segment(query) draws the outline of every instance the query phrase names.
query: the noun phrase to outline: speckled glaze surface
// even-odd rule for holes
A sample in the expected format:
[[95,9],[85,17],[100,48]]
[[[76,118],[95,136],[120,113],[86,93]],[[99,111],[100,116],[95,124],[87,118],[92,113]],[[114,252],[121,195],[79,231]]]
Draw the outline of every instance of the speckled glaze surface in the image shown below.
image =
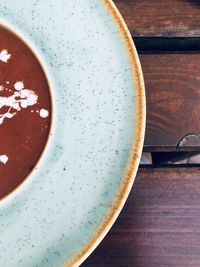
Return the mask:
[[117,217],[130,191],[137,169],[141,153],[144,134],[145,116],[145,100],[143,80],[138,58],[127,29],[116,8],[110,0],[42,0],[0,0],[0,22],[14,30],[28,43],[39,58],[45,70],[51,86],[53,109],[53,118],[51,132],[47,146],[36,168],[21,186],[0,202],[0,266],[9,267],[42,267],[79,266],[83,260],[87,257],[103,238]]

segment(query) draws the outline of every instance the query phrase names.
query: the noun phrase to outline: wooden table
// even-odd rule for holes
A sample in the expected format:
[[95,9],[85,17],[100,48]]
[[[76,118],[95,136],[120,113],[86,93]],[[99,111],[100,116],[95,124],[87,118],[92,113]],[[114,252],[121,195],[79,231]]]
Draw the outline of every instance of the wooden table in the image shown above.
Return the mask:
[[[169,151],[175,153],[179,151],[200,151],[200,10],[200,1],[196,0],[114,0],[127,23],[139,52],[145,79],[147,99],[147,127],[144,147],[144,151],[165,153]],[[109,233],[100,245],[82,266],[87,267],[189,267],[200,267],[200,166],[157,167],[153,166],[140,168],[130,196],[121,214]]]

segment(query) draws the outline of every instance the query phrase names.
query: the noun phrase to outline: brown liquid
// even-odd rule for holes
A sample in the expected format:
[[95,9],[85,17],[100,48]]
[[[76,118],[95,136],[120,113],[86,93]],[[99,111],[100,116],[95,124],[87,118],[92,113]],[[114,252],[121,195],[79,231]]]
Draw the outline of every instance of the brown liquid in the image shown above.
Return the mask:
[[[16,188],[20,184],[25,180],[32,170],[37,162],[46,144],[49,133],[51,121],[51,98],[49,89],[49,85],[42,68],[36,57],[27,45],[16,35],[4,27],[0,26],[0,52],[5,49],[6,49],[11,56],[7,63],[0,61],[0,85],[3,85],[5,89],[0,92],[0,97],[6,97],[11,96],[15,91],[14,84],[18,81],[24,81],[24,87],[34,91],[38,98],[37,104],[23,108],[19,112],[18,110],[13,118],[6,118],[0,126],[0,155],[8,155],[8,160],[6,164],[0,163],[0,199],[1,199]],[[48,110],[49,116],[43,119],[38,112],[42,109]],[[2,107],[0,110],[0,114],[5,113],[9,107]],[[10,112],[14,113],[16,110],[12,109]]]

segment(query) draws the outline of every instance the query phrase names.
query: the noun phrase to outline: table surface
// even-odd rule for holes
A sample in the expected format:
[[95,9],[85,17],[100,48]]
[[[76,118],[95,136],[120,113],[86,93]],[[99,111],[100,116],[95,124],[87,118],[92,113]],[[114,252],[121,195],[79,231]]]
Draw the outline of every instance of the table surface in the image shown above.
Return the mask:
[[[116,4],[128,25],[138,50],[143,70],[146,87],[147,103],[147,126],[144,147],[144,151],[155,152],[200,151],[200,107],[198,103],[200,99],[200,0],[115,0]],[[152,166],[148,168],[140,168],[134,186],[122,212],[109,233],[92,255],[81,265],[84,267],[129,267],[200,267],[200,167],[159,167]]]

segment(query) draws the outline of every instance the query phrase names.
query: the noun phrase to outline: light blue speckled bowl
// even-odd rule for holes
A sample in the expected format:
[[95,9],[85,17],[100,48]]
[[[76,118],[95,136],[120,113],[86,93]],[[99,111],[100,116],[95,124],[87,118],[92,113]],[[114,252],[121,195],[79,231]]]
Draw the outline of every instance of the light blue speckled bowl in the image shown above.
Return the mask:
[[78,266],[92,252],[108,231],[117,217],[127,197],[133,183],[138,166],[143,144],[145,117],[145,97],[143,80],[140,65],[136,51],[126,27],[116,8],[111,0],[0,0],[0,13],[1,23],[15,30],[32,48],[42,63],[51,85],[53,108],[53,119],[51,133],[47,146],[36,168],[21,186],[0,202],[0,267],[41,267]]

